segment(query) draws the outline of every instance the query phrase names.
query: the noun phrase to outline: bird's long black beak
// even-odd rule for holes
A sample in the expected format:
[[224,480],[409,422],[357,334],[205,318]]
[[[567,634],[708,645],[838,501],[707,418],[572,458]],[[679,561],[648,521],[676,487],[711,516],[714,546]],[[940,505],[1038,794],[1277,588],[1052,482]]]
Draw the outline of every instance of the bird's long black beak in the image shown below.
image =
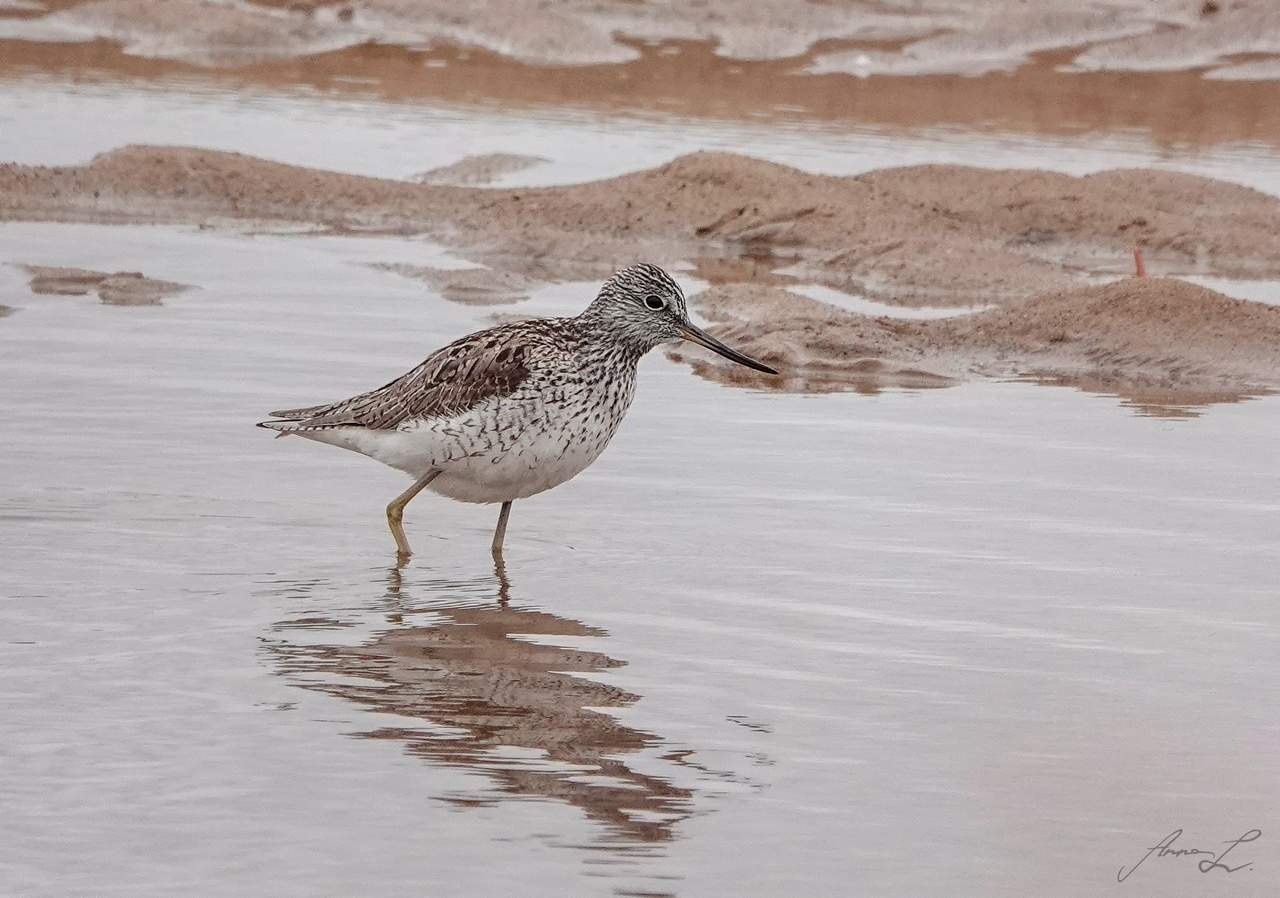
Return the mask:
[[679,324],[680,333],[683,338],[701,345],[730,360],[749,368],[765,373],[774,375],[779,374],[776,370],[741,353],[734,350],[690,323]]

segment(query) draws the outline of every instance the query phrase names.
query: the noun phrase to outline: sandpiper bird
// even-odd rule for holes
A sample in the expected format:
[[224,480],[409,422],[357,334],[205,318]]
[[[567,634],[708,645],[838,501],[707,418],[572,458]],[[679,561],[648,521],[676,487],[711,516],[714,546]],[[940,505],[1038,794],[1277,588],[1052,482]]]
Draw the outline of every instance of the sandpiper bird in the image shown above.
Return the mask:
[[772,375],[777,371],[728,347],[689,322],[683,292],[668,274],[655,265],[639,264],[618,271],[605,282],[595,300],[578,317],[528,320],[483,330],[460,339],[431,354],[420,365],[382,387],[339,402],[274,412],[259,426],[354,450],[411,475],[416,481],[387,506],[386,515],[401,557],[412,553],[402,526],[404,507],[424,488],[463,502],[502,504],[491,550],[500,554],[512,502],[560,485],[584,470],[599,456],[615,432],[633,398],[638,360],[657,345],[682,339],[693,341],[735,362]]

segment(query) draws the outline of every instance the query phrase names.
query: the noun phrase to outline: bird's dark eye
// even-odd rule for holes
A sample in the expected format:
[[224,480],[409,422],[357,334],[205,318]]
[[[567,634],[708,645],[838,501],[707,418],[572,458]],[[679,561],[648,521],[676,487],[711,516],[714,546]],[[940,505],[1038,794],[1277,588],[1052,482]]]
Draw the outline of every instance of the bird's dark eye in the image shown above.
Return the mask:
[[662,310],[666,305],[665,300],[658,296],[653,294],[649,294],[644,297],[644,304],[647,309],[654,311]]

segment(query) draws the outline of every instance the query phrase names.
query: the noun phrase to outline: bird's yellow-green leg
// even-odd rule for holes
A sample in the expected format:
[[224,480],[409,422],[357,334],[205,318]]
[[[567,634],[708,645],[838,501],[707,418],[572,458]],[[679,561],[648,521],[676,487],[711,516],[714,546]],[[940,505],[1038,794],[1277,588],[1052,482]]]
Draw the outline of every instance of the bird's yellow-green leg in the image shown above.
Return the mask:
[[495,556],[500,556],[502,552],[504,539],[512,503],[510,500],[502,503],[499,519],[495,531],[491,548],[492,552]]
[[417,494],[441,473],[438,469],[426,474],[393,500],[386,508],[387,520],[393,536],[396,542],[399,555],[405,557],[411,555],[412,551],[406,538],[402,525],[404,508]]

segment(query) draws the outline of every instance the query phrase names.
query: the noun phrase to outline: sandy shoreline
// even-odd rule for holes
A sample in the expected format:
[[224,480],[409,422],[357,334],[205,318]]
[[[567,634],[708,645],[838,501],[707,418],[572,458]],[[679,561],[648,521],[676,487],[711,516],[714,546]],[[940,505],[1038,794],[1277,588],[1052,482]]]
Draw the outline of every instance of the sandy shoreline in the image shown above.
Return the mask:
[[[786,389],[856,388],[867,381],[924,386],[977,374],[1085,375],[1119,392],[1241,394],[1280,385],[1280,309],[1232,299],[1182,281],[1154,277],[1099,286],[1097,277],[1130,269],[1132,249],[1141,245],[1153,274],[1192,274],[1242,278],[1280,278],[1280,199],[1228,183],[1168,172],[1117,169],[1079,178],[1047,172],[928,166],[881,170],[854,177],[823,176],[730,154],[698,153],[611,180],[553,188],[499,189],[419,184],[306,169],[230,153],[171,147],[129,147],[72,167],[0,165],[0,219],[128,223],[159,222],[260,228],[302,224],[327,233],[378,232],[427,235],[492,269],[466,274],[400,265],[389,270],[424,280],[459,301],[490,304],[516,301],[541,282],[598,279],[639,258],[693,269],[714,286],[694,303],[724,337],[790,373]],[[856,314],[785,289],[806,282],[901,306],[999,306],[989,311],[937,321],[907,321]],[[699,371],[739,381],[741,375],[703,362]]]

